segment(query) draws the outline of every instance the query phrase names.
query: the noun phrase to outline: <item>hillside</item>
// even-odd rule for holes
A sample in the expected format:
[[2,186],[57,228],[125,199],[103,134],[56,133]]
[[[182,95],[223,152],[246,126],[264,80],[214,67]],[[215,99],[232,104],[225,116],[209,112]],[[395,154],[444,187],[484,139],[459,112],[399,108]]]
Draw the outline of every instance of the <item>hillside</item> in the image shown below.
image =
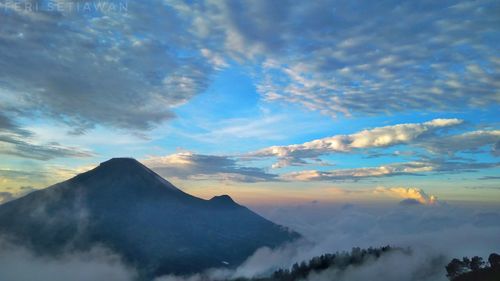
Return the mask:
[[185,274],[198,272],[211,267],[236,267],[257,249],[264,246],[275,247],[283,243],[299,237],[297,233],[292,232],[261,217],[243,206],[236,203],[227,195],[215,197],[210,200],[201,199],[185,193],[134,159],[116,158],[100,164],[97,168],[45,189],[34,192],[16,200],[0,205],[0,233],[19,243],[28,246],[36,252],[43,255],[56,255],[68,250],[84,251],[96,245],[102,245],[121,255],[126,263],[137,268],[143,278],[166,274]]

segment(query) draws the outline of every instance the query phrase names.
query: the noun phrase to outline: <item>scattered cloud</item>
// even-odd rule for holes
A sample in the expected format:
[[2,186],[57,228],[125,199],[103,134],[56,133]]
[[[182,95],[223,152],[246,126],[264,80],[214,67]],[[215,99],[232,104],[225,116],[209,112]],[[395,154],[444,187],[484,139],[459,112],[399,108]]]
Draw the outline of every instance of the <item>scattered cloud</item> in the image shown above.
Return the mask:
[[[455,127],[463,123],[461,119],[434,119],[428,122],[401,124],[373,128],[346,135],[336,135],[299,144],[283,146],[273,146],[234,157],[228,156],[220,156],[202,155],[190,153],[179,153],[162,157],[152,157],[144,161],[166,177],[172,177],[196,179],[217,178],[243,182],[284,180],[289,181],[355,181],[370,178],[404,175],[424,175],[430,173],[447,173],[468,172],[499,167],[499,162],[481,162],[471,159],[451,157],[458,152],[478,152],[482,147],[494,145],[500,136],[496,130],[486,131],[475,131],[452,135],[442,134],[443,130]],[[417,159],[411,161],[386,164],[374,167],[361,167],[345,169],[323,170],[303,170],[295,172],[290,172],[279,175],[266,172],[262,168],[239,166],[238,160],[251,160],[274,157],[279,160],[271,167],[279,168],[291,165],[307,165],[311,164],[329,166],[319,157],[335,153],[353,153],[359,150],[363,151],[390,147],[398,145],[405,145],[426,149],[431,155],[399,152],[394,152],[390,156],[399,157],[412,157]]]
[[0,113],[0,154],[4,154],[39,160],[47,160],[64,157],[89,157],[95,155],[91,152],[81,148],[62,145],[56,142],[40,143],[36,141],[36,135],[29,131],[18,126],[9,118],[7,116]]
[[492,154],[496,156],[500,156],[500,141],[497,141],[494,145],[492,150]]
[[183,1],[172,1],[172,6],[182,17],[192,19],[189,24],[192,36],[203,39],[211,54],[229,57],[240,62],[258,64],[254,69],[258,90],[266,100],[300,104],[305,107],[328,115],[381,114],[411,110],[442,110],[469,107],[482,107],[499,103],[498,87],[500,62],[495,42],[499,37],[499,31],[491,27],[498,25],[497,9],[499,4],[492,0],[484,0],[465,5],[450,1],[420,3],[393,1],[355,5],[348,1],[338,0],[326,0],[313,3],[291,1],[272,3],[261,1],[198,1],[194,4]]
[[50,174],[45,170],[39,169],[41,170],[20,170],[0,168],[0,186],[1,190],[11,194],[8,198],[13,198],[20,194],[24,194],[28,191],[30,191],[31,184],[37,184],[46,183],[50,176]]
[[327,171],[313,170],[305,170],[296,172],[286,173],[281,176],[283,179],[291,181],[355,181],[368,178],[385,177],[403,175],[421,175],[427,173],[446,173],[471,172],[483,169],[495,168],[500,166],[500,162],[487,162],[483,163],[459,161],[450,161],[438,159],[429,159],[424,161],[419,161],[400,163],[389,164],[376,167],[367,167],[347,169],[339,169]]
[[[381,5],[366,5],[362,8],[327,1],[317,6],[330,12],[330,16],[324,14],[325,26],[336,26],[327,35],[306,40],[301,35],[301,40],[312,42],[306,46],[310,49],[290,56],[275,58],[263,64],[262,82],[258,88],[267,100],[299,103],[308,108],[328,115],[379,114],[409,110],[438,110],[468,106],[482,106],[499,102],[497,77],[498,69],[494,47],[481,36],[492,36],[498,39],[498,32],[492,31],[489,24],[496,21],[494,13],[484,12],[483,2],[464,10],[451,9],[448,2],[416,8],[414,3],[388,2]],[[467,70],[462,72],[455,71],[458,64]],[[299,42],[288,42],[300,50]],[[309,15],[316,18],[321,11],[316,11]],[[338,7],[332,12],[324,6]],[[403,17],[405,25],[398,24]],[[466,20],[477,24],[464,24]],[[469,93],[481,93],[479,97]],[[417,8],[422,13],[413,13]],[[413,34],[410,39],[406,34]]]
[[407,174],[406,175],[424,171],[431,171],[433,167],[426,166],[425,163],[405,163],[403,164],[395,164],[376,167],[366,168],[340,169],[327,171],[311,170],[306,170],[284,174],[282,177],[287,180],[294,181],[343,181],[352,180],[356,181],[361,179],[377,177],[392,176]]
[[480,180],[500,180],[500,176],[485,176],[480,178],[478,179]]
[[408,144],[430,135],[440,129],[459,125],[464,121],[457,119],[435,119],[430,121],[422,123],[399,124],[390,126],[380,127],[362,131],[348,135],[337,135],[311,141],[305,143],[285,146],[274,146],[257,151],[249,154],[250,156],[261,157],[277,157],[279,162],[272,166],[278,168],[290,165],[302,165],[307,163],[305,159],[314,159],[322,155],[333,153],[342,153],[349,152],[356,149],[364,149],[386,147],[402,144]]
[[16,168],[0,168],[0,190],[11,193],[13,197],[17,198],[39,188],[44,188],[48,186],[68,179],[95,167],[94,165],[88,165],[77,167],[69,167],[66,165],[40,164],[35,161],[31,161],[29,162],[23,162],[23,165]]
[[400,202],[403,205],[411,205],[415,203],[419,204],[428,205],[432,205],[438,203],[437,197],[433,195],[429,195],[419,188],[412,188],[398,187],[388,188],[378,187],[373,191],[377,194],[385,194],[390,196],[402,198],[404,200]]
[[392,1],[376,4],[352,5],[346,0],[326,0],[313,3],[291,1],[276,3],[265,1],[155,1],[129,2],[126,11],[106,9],[96,13],[45,11],[43,5],[38,6],[41,11],[27,11],[13,5],[2,4],[0,87],[3,109],[27,116],[39,115],[56,119],[72,125],[75,133],[81,133],[97,124],[129,130],[146,130],[173,117],[172,108],[186,102],[206,89],[216,71],[229,65],[228,60],[250,67],[258,91],[268,100],[296,103],[328,115],[386,113],[415,109],[438,110],[467,106],[482,107],[500,102],[498,93],[500,60],[494,43],[499,34],[496,28],[498,2],[485,0],[461,7],[448,1],[421,4]]
[[500,130],[492,130],[488,131],[484,130],[478,130],[461,134],[443,137],[444,138],[434,138],[423,142],[422,146],[434,153],[441,154],[447,154],[452,155],[457,152],[477,152],[487,146],[491,146],[491,153],[496,156],[496,148],[500,140]]
[[[2,101],[2,110],[16,113],[25,117],[41,116],[70,124],[73,128],[72,133],[80,134],[96,125],[100,125],[134,131],[146,130],[174,116],[171,108],[184,103],[207,87],[215,65],[204,57],[195,38],[189,35],[179,16],[161,0],[144,2],[129,2],[126,11],[114,9],[103,9],[95,13],[50,10],[44,3],[38,3],[36,11],[26,11],[22,0],[20,5],[2,5],[2,27],[0,31],[0,97]],[[63,7],[77,7],[71,0]]]
[[203,180],[207,179],[226,180],[240,182],[249,182],[272,181],[278,180],[277,175],[270,174],[261,168],[240,166],[235,159],[228,156],[220,156],[196,154],[189,152],[182,152],[165,156],[156,156],[145,159],[143,163],[166,178],[172,177],[182,179],[194,179]]
[[25,195],[33,191],[38,190],[30,186],[20,186],[22,187],[16,189],[10,188],[4,188],[5,191],[0,192],[0,204],[7,202]]

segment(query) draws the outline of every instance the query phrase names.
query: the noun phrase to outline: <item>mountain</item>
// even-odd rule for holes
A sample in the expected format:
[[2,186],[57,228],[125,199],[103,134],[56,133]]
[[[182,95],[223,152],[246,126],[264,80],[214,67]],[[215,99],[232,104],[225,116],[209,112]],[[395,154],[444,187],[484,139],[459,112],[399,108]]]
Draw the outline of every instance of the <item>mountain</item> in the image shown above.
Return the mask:
[[101,164],[96,168],[75,177],[42,190],[36,191],[16,200],[0,205],[0,234],[25,244],[36,252],[43,255],[56,255],[68,250],[87,250],[96,245],[102,245],[121,255],[126,263],[137,268],[142,279],[146,279],[163,274],[185,274],[198,272],[211,267],[237,266],[257,249],[264,246],[275,247],[285,242],[298,238],[298,234],[265,219],[246,208],[236,203],[227,195],[217,196],[209,200],[200,199],[182,191],[134,159],[128,158],[114,158]]

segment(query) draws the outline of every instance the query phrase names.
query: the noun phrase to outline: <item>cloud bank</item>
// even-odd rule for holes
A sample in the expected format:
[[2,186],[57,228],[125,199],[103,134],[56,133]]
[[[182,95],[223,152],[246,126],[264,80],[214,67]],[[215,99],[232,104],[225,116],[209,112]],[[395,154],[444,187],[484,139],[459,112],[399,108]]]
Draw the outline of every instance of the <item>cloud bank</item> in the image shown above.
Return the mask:
[[[491,252],[500,251],[500,209],[493,207],[473,208],[450,204],[437,204],[437,199],[419,188],[377,188],[374,192],[386,196],[415,200],[421,203],[417,205],[384,203],[379,205],[325,204],[318,202],[277,207],[271,206],[255,207],[255,211],[275,222],[289,227],[301,233],[304,239],[276,249],[262,248],[257,251],[236,269],[213,269],[190,276],[161,276],[154,281],[186,281],[221,280],[228,278],[265,276],[278,268],[288,268],[293,264],[326,253],[349,250],[353,247],[375,247],[389,244],[393,246],[408,247],[412,249],[409,253],[394,253],[358,267],[349,267],[346,271],[340,272],[329,270],[308,276],[307,281],[317,281],[330,280],[335,277],[340,280],[363,280],[368,276],[377,276],[385,280],[435,281],[446,280],[444,266],[452,257],[469,256],[473,255],[486,256]],[[133,280],[136,276],[136,269],[122,263],[120,258],[108,250],[97,247],[85,252],[67,252],[55,257],[49,257],[37,255],[20,245],[15,245],[2,238],[0,245],[0,279],[26,281],[35,279],[43,281],[54,280]]]
[[356,3],[340,0],[323,0],[312,3],[291,1],[272,3],[265,1],[185,1],[172,1],[172,6],[181,16],[192,20],[188,22],[192,36],[203,39],[213,54],[234,59],[243,63],[251,61],[259,66],[253,67],[258,91],[266,100],[300,104],[306,108],[332,116],[343,115],[382,114],[412,110],[445,110],[469,107],[481,107],[499,103],[499,72],[500,62],[496,45],[500,35],[499,31],[492,27],[498,24],[497,12],[499,3],[491,0],[458,3],[454,1],[426,1],[417,3],[410,1],[386,1],[382,3]]
[[393,246],[408,247],[412,249],[409,254],[393,253],[358,267],[351,267],[343,272],[329,270],[308,276],[307,281],[346,280],[367,280],[377,275],[377,279],[395,281],[405,280],[416,281],[447,281],[444,266],[454,257],[477,255],[485,257],[492,252],[499,251],[500,233],[500,212],[498,208],[480,210],[468,207],[455,206],[451,204],[436,204],[436,199],[417,188],[391,188],[377,191],[386,195],[426,202],[418,205],[400,204],[390,204],[374,206],[312,203],[293,206],[275,207],[255,207],[256,211],[273,221],[288,226],[304,235],[305,239],[277,249],[261,248],[243,264],[233,271],[217,269],[187,277],[171,276],[160,277],[157,281],[182,281],[219,280],[224,278],[264,276],[279,268],[290,268],[293,263],[303,261],[322,254],[345,250],[349,250],[353,247],[361,247],[380,246],[389,244]]
[[247,167],[239,165],[236,160],[228,156],[202,155],[189,152],[182,152],[165,156],[150,157],[144,160],[143,163],[161,175],[167,178],[191,179],[204,180],[208,179],[225,180],[240,182],[250,182],[273,181],[278,180],[278,175],[267,173],[264,169],[253,167]]
[[[25,158],[40,160],[48,160],[58,158],[74,157],[75,158],[90,157],[94,155],[92,152],[81,148],[62,145],[56,142],[44,143],[40,143],[36,141],[36,135],[30,131],[22,128],[15,123],[11,118],[0,112],[0,154],[12,155]],[[0,110],[3,108],[0,104]]]
[[135,271],[121,263],[120,257],[106,250],[97,247],[87,252],[79,253],[66,253],[59,257],[53,258],[36,255],[22,246],[12,244],[0,239],[0,280],[6,280],[29,281],[35,280],[46,281],[65,281],[69,280],[82,281],[102,281],[106,280],[115,281],[131,281],[135,280]]
[[[173,117],[172,108],[186,102],[207,88],[215,72],[236,63],[246,67],[259,92],[266,100],[300,104],[305,107],[328,115],[381,114],[411,110],[444,110],[468,107],[478,108],[499,103],[499,74],[500,61],[495,43],[500,36],[496,29],[498,2],[491,0],[457,3],[453,1],[427,1],[423,3],[392,1],[354,5],[348,0],[324,0],[313,3],[289,1],[273,3],[264,0],[252,1],[169,1],[127,2],[127,10],[102,9],[98,12],[52,11],[44,1],[19,0],[20,5],[10,5],[8,1],[1,2],[2,24],[0,31],[0,95],[3,111],[28,117],[42,116],[59,120],[74,126],[73,133],[82,133],[98,124],[133,131],[147,130]],[[25,9],[26,4],[36,5],[37,11]],[[58,4],[76,4],[76,1],[57,1]]]
[[437,197],[433,195],[429,195],[425,193],[422,189],[418,188],[407,188],[401,187],[391,188],[387,188],[377,187],[374,192],[377,193],[381,193],[405,199],[400,203],[407,204],[412,204],[412,202],[416,202],[419,204],[430,205],[438,203]]
[[[365,179],[406,175],[425,175],[431,173],[446,173],[469,172],[499,167],[500,163],[494,160],[484,161],[455,156],[459,153],[482,153],[486,150],[495,158],[495,146],[500,140],[500,133],[496,130],[479,130],[447,135],[447,131],[464,123],[462,119],[434,119],[426,122],[401,124],[373,128],[345,135],[338,135],[317,139],[303,143],[281,146],[272,146],[255,151],[232,156],[195,154],[191,152],[184,152],[163,156],[152,156],[145,159],[144,163],[166,177],[200,180],[215,179],[242,182],[277,181],[356,181]],[[298,171],[279,173],[268,172],[260,162],[256,168],[248,166],[249,161],[257,161],[275,158],[279,160],[270,167],[275,168],[283,168],[289,166],[305,166],[309,165],[334,166],[324,161],[321,157],[342,153],[360,153],[373,157],[383,156],[377,150],[404,145],[410,148],[406,153],[397,151],[391,154],[392,157],[402,158],[407,161],[395,160],[394,162],[371,167],[360,167],[345,169],[339,168],[331,170],[319,169],[305,169]]]
[[279,162],[272,166],[278,168],[290,165],[298,165],[307,163],[304,159],[313,159],[325,154],[338,153],[344,153],[359,149],[364,149],[386,147],[402,144],[410,144],[417,141],[424,136],[428,136],[440,129],[460,125],[464,120],[454,119],[435,119],[430,121],[422,123],[400,124],[370,129],[347,135],[336,135],[299,144],[284,146],[274,146],[257,151],[249,154],[249,156],[260,157],[277,157]]
[[500,167],[500,162],[477,162],[468,160],[460,161],[452,161],[440,159],[434,159],[430,158],[419,161],[396,163],[378,166],[379,167],[366,167],[347,169],[339,169],[326,171],[314,170],[306,170],[282,174],[280,178],[290,181],[356,181],[369,178],[374,178],[407,175],[425,175],[431,173],[443,173],[474,172],[483,169],[488,169]]
[[[82,133],[98,124],[132,131],[145,130],[175,116],[170,108],[184,103],[207,87],[214,65],[204,58],[195,38],[189,36],[178,15],[163,2],[154,0],[146,2],[130,2],[126,11],[109,9],[104,9],[94,13],[50,10],[45,1],[35,1],[38,8],[34,11],[23,9],[28,1],[20,1],[18,6],[1,3],[2,27],[0,31],[0,95],[3,111],[29,117],[41,116],[55,119],[73,126],[73,133]],[[77,4],[74,0],[59,4]]]

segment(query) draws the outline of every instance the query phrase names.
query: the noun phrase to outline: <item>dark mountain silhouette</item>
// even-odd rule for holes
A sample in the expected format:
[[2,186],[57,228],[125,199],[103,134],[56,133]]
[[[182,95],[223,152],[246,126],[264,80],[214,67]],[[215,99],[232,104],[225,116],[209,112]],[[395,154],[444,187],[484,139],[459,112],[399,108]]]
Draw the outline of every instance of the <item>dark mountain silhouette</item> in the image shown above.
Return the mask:
[[274,247],[299,237],[299,235],[269,221],[236,203],[227,195],[217,196],[209,200],[200,199],[185,193],[134,159],[126,158],[115,158],[100,164],[97,168],[45,189],[34,192],[16,200],[0,205],[0,233],[27,245],[39,254],[54,255],[70,250],[86,250],[95,245],[102,245],[120,254],[127,263],[136,267],[143,279],[167,273],[182,274],[198,272],[211,267],[235,266],[241,263],[258,248],[263,246]]

